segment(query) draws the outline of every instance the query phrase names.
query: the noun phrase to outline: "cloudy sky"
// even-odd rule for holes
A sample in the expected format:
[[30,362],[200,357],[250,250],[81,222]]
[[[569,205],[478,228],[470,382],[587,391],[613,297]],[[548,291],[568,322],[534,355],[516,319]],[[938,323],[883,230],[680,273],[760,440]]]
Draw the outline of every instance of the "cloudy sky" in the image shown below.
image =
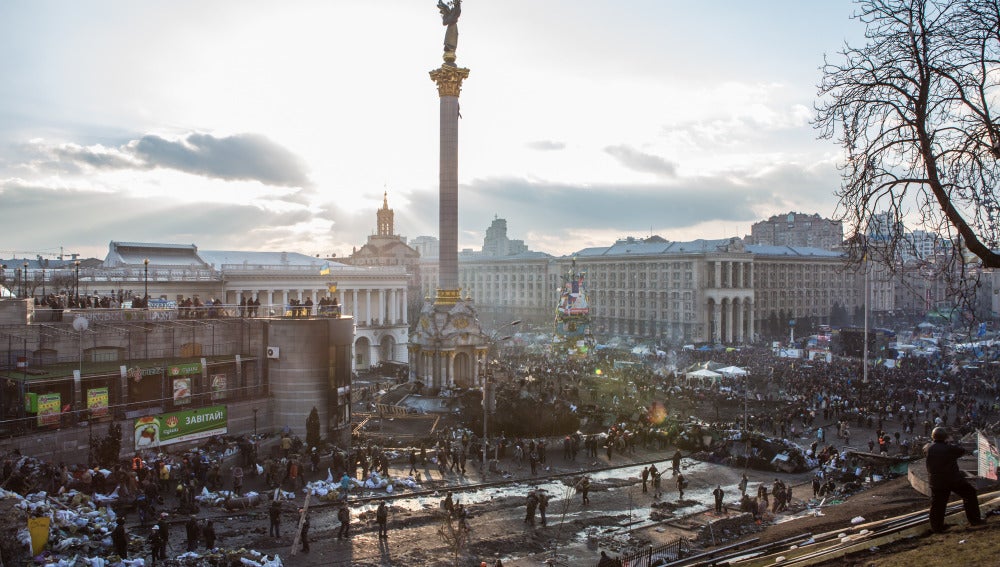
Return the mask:
[[[195,244],[204,249],[280,250],[342,256],[366,241],[385,190],[396,213],[396,232],[410,238],[437,233],[438,95],[427,72],[440,65],[444,31],[434,0],[198,1],[146,2],[11,0],[0,7],[0,222],[0,257],[73,252],[103,258],[110,240]],[[460,247],[480,248],[486,227],[496,215],[508,219],[509,237],[526,240],[530,248],[560,255],[627,236],[657,234],[673,240],[743,236],[755,221],[789,211],[834,215],[839,149],[810,126],[823,56],[863,37],[850,0],[679,1],[667,0],[465,0],[459,26],[458,64],[472,69],[461,96],[460,147]]]

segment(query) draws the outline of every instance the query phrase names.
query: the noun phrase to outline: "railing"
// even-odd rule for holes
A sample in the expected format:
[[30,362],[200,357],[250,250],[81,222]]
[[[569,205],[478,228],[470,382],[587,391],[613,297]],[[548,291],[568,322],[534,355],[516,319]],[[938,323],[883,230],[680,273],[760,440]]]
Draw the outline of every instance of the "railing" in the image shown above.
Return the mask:
[[618,559],[622,567],[652,567],[655,565],[663,565],[675,560],[681,559],[689,547],[687,541],[683,539],[678,539],[662,545],[620,555]]

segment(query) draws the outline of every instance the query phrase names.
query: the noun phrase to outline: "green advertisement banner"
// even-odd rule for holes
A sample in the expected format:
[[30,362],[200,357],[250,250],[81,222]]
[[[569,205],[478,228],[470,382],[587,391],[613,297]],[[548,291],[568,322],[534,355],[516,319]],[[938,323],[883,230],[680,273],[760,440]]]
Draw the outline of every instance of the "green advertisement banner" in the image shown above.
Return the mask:
[[174,377],[179,376],[186,376],[190,375],[201,374],[201,363],[189,363],[185,364],[173,365],[168,367],[168,376]]
[[200,439],[227,433],[227,406],[212,406],[208,407],[139,418],[134,423],[134,448],[138,450]]

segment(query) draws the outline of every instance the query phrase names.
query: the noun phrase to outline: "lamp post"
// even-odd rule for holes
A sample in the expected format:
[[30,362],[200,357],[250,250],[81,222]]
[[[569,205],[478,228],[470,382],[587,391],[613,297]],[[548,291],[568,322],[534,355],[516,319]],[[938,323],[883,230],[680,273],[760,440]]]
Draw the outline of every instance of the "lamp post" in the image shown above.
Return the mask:
[[257,433],[257,418],[258,408],[254,407],[253,409],[252,407],[253,415],[253,424],[254,436],[256,439]]
[[27,275],[29,263],[26,260],[23,264],[22,280],[23,284],[23,297],[28,298],[28,288]]
[[74,261],[75,271],[75,278],[74,293],[76,306],[79,308],[79,273],[80,263],[79,259]]
[[41,266],[41,272],[42,286],[43,288],[42,293],[43,291],[42,296],[43,300],[44,300],[47,294],[46,290],[45,271],[45,270],[44,266]]
[[144,266],[144,289],[143,306],[148,309],[148,296],[149,298],[148,289],[148,271],[149,259],[147,258],[143,260]]

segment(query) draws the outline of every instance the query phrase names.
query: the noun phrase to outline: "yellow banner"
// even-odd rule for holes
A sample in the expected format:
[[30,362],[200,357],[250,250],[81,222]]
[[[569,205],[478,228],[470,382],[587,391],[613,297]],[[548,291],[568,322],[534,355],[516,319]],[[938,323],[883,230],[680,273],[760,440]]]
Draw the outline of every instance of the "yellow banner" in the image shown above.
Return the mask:
[[27,526],[31,538],[32,552],[33,556],[38,555],[44,549],[48,542],[49,538],[49,533],[50,519],[47,517],[37,517],[27,519]]

